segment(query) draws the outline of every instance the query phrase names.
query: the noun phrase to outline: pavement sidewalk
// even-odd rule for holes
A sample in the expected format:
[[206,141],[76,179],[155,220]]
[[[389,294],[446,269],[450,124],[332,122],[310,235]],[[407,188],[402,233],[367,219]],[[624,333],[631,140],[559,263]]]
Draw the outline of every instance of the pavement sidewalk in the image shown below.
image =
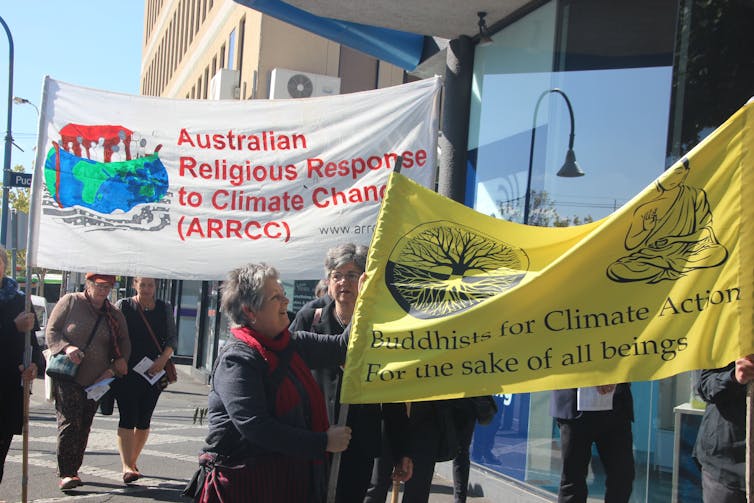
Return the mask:
[[[59,490],[56,472],[56,426],[54,406],[43,399],[44,382],[40,379],[35,380],[30,405],[29,463],[27,491],[27,502],[48,503],[71,501],[98,503],[102,502],[117,503],[151,501],[188,503],[188,499],[181,497],[180,493],[197,467],[197,456],[207,432],[206,423],[197,411],[206,408],[208,387],[191,376],[189,366],[177,364],[179,380],[164,391],[153,416],[150,435],[139,461],[139,467],[144,477],[134,484],[127,486],[123,484],[116,436],[118,416],[117,411],[111,416],[96,414],[80,474],[85,485],[75,490],[64,493]],[[21,502],[22,450],[22,438],[19,434],[14,439],[5,464],[5,472],[0,489],[0,501]],[[453,503],[452,482],[436,475],[432,489],[430,503]],[[469,497],[470,503],[491,503],[490,499]]]

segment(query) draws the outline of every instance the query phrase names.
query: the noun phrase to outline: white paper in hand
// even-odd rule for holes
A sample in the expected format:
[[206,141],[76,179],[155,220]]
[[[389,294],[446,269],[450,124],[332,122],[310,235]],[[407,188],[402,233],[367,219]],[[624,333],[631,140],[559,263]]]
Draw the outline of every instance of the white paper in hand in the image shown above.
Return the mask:
[[87,398],[96,401],[100,399],[110,388],[109,384],[115,379],[109,377],[108,379],[104,379],[93,384],[86,388]]
[[596,387],[577,388],[577,410],[582,411],[599,411],[612,410],[613,406],[613,401],[614,389],[608,393],[602,394],[598,392]]
[[162,375],[166,372],[163,370],[159,372],[154,375],[149,375],[147,372],[154,362],[149,358],[145,356],[138,364],[133,367],[133,370],[140,374],[143,377],[151,384],[153,384],[159,380]]

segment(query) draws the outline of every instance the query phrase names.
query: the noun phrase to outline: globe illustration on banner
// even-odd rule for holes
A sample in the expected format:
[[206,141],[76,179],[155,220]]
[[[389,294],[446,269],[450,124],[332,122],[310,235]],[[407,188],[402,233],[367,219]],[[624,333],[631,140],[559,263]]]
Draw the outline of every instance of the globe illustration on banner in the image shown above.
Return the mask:
[[53,146],[48,152],[44,168],[45,184],[55,202],[62,208],[78,206],[90,209],[103,214],[110,214],[117,210],[128,211],[141,204],[158,202],[166,195],[169,185],[168,174],[158,155],[159,145],[152,154],[122,161],[110,162],[101,162],[78,156],[63,149],[57,142],[53,142]]

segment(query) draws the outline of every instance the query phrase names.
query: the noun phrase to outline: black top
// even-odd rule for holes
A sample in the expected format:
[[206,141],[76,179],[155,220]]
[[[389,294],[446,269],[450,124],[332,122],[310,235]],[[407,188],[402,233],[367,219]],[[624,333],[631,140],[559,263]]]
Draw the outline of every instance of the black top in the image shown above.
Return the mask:
[[170,305],[160,300],[156,300],[154,309],[148,310],[142,310],[152,329],[161,347],[158,349],[138,311],[137,303],[132,297],[120,299],[115,306],[123,313],[127,323],[129,336],[131,343],[131,353],[127,367],[132,368],[146,356],[154,361],[159,356],[166,345],[172,346],[175,352],[177,335]]

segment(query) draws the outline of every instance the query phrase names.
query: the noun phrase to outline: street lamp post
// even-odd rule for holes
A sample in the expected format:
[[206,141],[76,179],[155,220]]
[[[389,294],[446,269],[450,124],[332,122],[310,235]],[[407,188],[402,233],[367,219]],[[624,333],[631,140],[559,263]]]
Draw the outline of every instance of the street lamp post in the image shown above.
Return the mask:
[[[7,123],[5,141],[5,152],[3,174],[2,203],[2,217],[0,221],[0,243],[4,247],[6,243],[8,221],[10,170],[11,172],[11,154],[13,142],[12,133],[12,113],[14,46],[11,32],[4,19],[0,15],[0,21],[7,35],[9,46],[9,61],[7,107]],[[28,495],[28,457],[29,429],[29,404],[31,388],[31,383],[23,379],[23,403],[22,440],[22,476],[21,485],[22,489],[21,496],[22,503],[26,503]],[[30,340],[31,332],[27,331],[24,338],[24,351],[23,362],[24,368],[28,368],[31,362],[31,345]],[[25,310],[31,311],[30,295],[26,295]]]
[[[12,245],[11,252],[11,268],[12,278],[16,280],[16,264],[19,240],[18,235],[18,213],[15,208],[10,210],[10,241]],[[14,96],[13,99],[13,103],[18,105],[25,104],[31,105],[34,108],[37,115],[37,120],[39,120],[39,108],[32,102],[25,98]],[[28,266],[26,269],[26,278],[28,291],[31,292],[31,271]],[[33,161],[32,163],[32,173],[33,171]],[[23,230],[28,233],[28,229]]]
[[3,247],[6,245],[9,198],[9,188],[11,165],[11,154],[13,142],[12,133],[12,108],[13,86],[14,47],[12,35],[8,26],[0,15],[0,21],[7,35],[9,46],[8,94],[7,97],[7,121],[5,141],[2,196],[2,217],[0,221],[0,243]]
[[554,88],[542,92],[537,101],[534,112],[531,133],[529,160],[523,221],[524,224],[528,225],[530,213],[531,199],[531,187],[533,167],[533,162],[537,116],[539,107],[544,97],[551,93],[559,94],[565,99],[570,117],[570,130],[569,145],[565,160],[563,165],[557,173],[557,176],[564,177],[579,177],[584,175],[584,173],[577,164],[575,154],[573,149],[575,134],[575,122],[574,115],[571,103],[567,95],[560,89]]
[[22,97],[14,96],[13,99],[14,104],[27,104],[32,106],[35,110],[37,114],[38,119],[39,117],[39,109],[34,103],[27,99]]

